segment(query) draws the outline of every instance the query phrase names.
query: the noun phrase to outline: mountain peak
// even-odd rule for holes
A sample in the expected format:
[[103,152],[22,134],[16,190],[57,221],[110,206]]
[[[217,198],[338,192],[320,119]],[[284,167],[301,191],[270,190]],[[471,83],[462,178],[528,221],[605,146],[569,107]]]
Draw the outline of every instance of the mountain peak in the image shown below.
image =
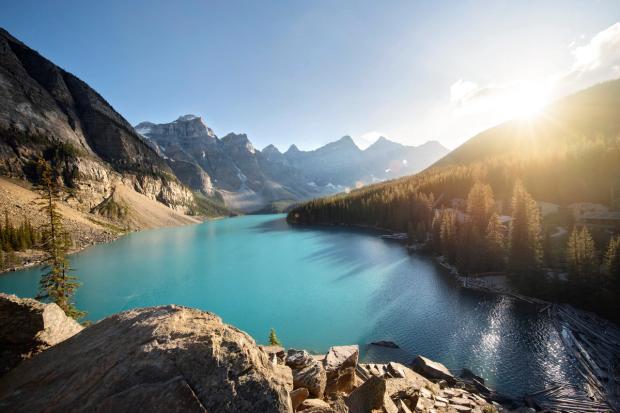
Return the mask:
[[276,148],[273,144],[269,144],[269,145],[264,148],[263,148],[262,152],[268,154],[281,154],[277,147]]
[[373,151],[379,149],[388,149],[401,147],[404,146],[399,143],[390,140],[383,136],[380,136],[376,141],[367,148],[366,147],[366,151]]
[[292,144],[285,153],[286,154],[293,154],[301,152],[295,144]]
[[220,140],[227,145],[238,147],[245,147],[245,149],[251,153],[256,152],[253,146],[248,138],[246,134],[229,133]]
[[175,121],[178,122],[185,122],[195,120],[197,119],[200,120],[202,119],[198,116],[191,114],[187,114],[185,115],[179,116],[179,118]]

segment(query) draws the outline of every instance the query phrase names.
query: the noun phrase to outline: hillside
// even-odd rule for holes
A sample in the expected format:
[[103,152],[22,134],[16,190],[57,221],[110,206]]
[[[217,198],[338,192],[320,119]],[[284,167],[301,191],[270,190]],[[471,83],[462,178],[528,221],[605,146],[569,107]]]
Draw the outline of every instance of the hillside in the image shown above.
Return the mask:
[[[424,171],[415,175],[370,186],[345,194],[341,194],[308,203],[294,210],[291,216],[299,222],[312,222],[324,220],[318,217],[328,209],[343,212],[336,220],[375,225],[387,211],[398,209],[395,200],[406,203],[415,193],[432,196],[436,206],[449,205],[452,198],[465,198],[475,181],[479,180],[490,183],[497,199],[507,205],[515,180],[520,179],[536,200],[554,202],[564,205],[574,202],[586,201],[600,203],[617,209],[620,195],[620,86],[620,79],[598,85],[556,101],[535,119],[509,121],[475,136]],[[408,222],[414,218],[410,209],[396,216],[392,211],[389,227],[405,231]],[[344,213],[346,205],[353,203],[364,204],[364,209],[371,212],[354,216]]]

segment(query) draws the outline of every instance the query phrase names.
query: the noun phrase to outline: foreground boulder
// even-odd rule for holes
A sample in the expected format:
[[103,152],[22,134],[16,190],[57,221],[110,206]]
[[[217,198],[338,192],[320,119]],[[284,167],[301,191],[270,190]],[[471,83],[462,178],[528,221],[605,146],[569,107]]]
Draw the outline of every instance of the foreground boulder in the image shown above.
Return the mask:
[[327,380],[325,370],[321,362],[317,360],[304,350],[289,349],[286,358],[286,365],[292,369],[293,381],[295,389],[302,388],[308,389],[310,395],[315,398],[323,398]]
[[341,392],[351,392],[355,386],[355,370],[357,366],[359,355],[359,347],[356,345],[350,345],[348,346],[337,346],[331,347],[324,360],[324,364],[327,377],[326,393]]
[[66,316],[60,307],[53,303],[45,304],[33,299],[22,299],[12,295],[0,293],[0,376],[22,361],[46,349],[63,341],[81,331],[83,327],[76,321]]
[[221,319],[213,314],[193,309],[171,305],[132,310],[109,317],[86,329],[81,333],[51,348],[18,366],[0,379],[0,411],[24,412],[55,411],[96,411],[107,412],[144,411],[153,412],[176,411],[217,412],[292,412],[289,392],[293,388],[290,368],[271,363],[265,352],[259,349],[251,337],[237,329],[222,323]]
[[421,356],[417,356],[412,362],[412,366],[413,370],[426,377],[432,380],[446,380],[447,383],[451,384],[455,382],[454,376],[450,372],[444,365],[438,362],[433,361],[425,357]]

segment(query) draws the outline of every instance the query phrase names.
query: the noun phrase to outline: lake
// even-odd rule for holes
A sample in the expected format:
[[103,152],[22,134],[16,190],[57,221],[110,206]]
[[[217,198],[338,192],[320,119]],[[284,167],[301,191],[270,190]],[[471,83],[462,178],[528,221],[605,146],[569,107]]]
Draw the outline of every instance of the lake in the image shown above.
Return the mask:
[[[314,352],[324,352],[332,345],[359,344],[365,361],[411,361],[417,353],[441,362],[454,371],[467,367],[486,379],[488,386],[514,396],[538,390],[553,382],[569,382],[581,386],[575,367],[565,354],[561,341],[545,312],[539,314],[538,307],[501,296],[462,289],[428,257],[408,254],[400,243],[382,239],[371,231],[337,228],[300,228],[288,226],[283,215],[260,215],[224,219],[191,226],[153,230],[130,234],[112,243],[92,247],[70,258],[83,285],[77,295],[78,308],[88,311],[88,319],[95,320],[131,308],[173,303],[215,312],[227,322],[249,333],[260,343],[265,343],[272,326],[286,347],[304,348]],[[40,268],[0,275],[0,291],[30,297],[36,294]],[[368,343],[380,340],[395,341],[401,349],[367,347]]]

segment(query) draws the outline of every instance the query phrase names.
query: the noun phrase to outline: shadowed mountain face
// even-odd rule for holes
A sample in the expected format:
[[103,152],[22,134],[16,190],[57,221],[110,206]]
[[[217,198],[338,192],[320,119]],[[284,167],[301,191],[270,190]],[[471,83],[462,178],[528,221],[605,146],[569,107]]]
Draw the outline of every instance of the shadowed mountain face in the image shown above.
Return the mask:
[[111,195],[116,184],[121,181],[131,186],[137,191],[178,210],[186,211],[193,203],[192,194],[180,184],[164,160],[152,149],[123,117],[119,114],[94,90],[78,78],[60,68],[0,28],[0,160],[0,174],[35,180],[33,165],[38,158],[46,158],[59,173],[65,185],[75,190],[76,201],[82,209],[90,210]]
[[246,211],[257,210],[278,201],[294,202],[341,191],[357,186],[417,172],[443,156],[448,151],[435,141],[417,147],[404,146],[382,138],[366,150],[360,150],[348,135],[313,151],[300,151],[294,144],[283,154],[275,146],[269,145],[261,151],[255,149],[245,134],[229,134],[219,139],[199,116],[185,115],[170,123],[160,124],[145,122],[136,125],[136,130],[144,136],[186,185],[207,194],[219,192],[230,207]]

